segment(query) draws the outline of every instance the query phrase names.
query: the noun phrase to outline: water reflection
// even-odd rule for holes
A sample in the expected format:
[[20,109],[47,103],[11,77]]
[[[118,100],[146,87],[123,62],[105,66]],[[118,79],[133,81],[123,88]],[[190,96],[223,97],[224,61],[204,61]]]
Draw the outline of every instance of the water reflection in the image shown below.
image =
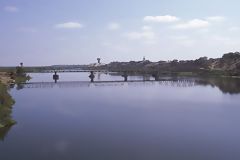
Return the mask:
[[[56,73],[53,75],[54,83],[50,82],[36,82],[23,84],[19,84],[17,85],[17,89],[29,88],[52,88],[58,86],[56,87],[63,88],[80,87],[103,86],[122,86],[123,84],[124,83],[128,85],[136,85],[134,86],[141,85],[162,85],[174,87],[183,87],[204,86],[210,86],[219,88],[224,94],[239,94],[240,92],[240,79],[238,78],[221,78],[213,77],[209,78],[205,77],[204,78],[198,77],[193,78],[189,77],[161,77],[156,80],[152,80],[150,75],[138,76],[129,76],[125,74],[121,75],[115,75],[116,76],[120,77],[124,77],[124,79],[122,80],[102,80],[101,77],[101,73],[97,73],[97,77],[98,81],[94,81],[95,76],[93,72],[92,71],[88,77],[92,80],[89,82],[87,81],[59,81],[58,83],[59,77]],[[90,82],[93,83],[93,85],[90,85]],[[114,76],[112,73],[110,76]]]
[[89,77],[91,80],[91,82],[95,82],[94,81],[95,76],[93,71],[91,71]]
[[14,103],[14,101],[7,91],[7,87],[4,85],[0,84],[0,140],[3,140],[6,135],[10,129],[16,122],[12,119],[12,107]]
[[98,72],[97,75],[97,79],[100,80],[101,80],[101,77],[102,73]]
[[239,96],[222,95],[220,90],[211,88],[210,86],[222,89],[224,93],[239,93],[239,91],[231,90],[239,87],[239,79],[198,78],[160,77],[159,81],[155,81],[151,76],[148,81],[144,81],[143,76],[128,76],[128,82],[124,82],[124,78],[120,76],[110,76],[103,74],[99,80],[97,74],[95,80],[92,84],[89,79],[89,73],[79,74],[74,73],[70,74],[60,74],[61,78],[56,84],[52,79],[53,74],[45,74],[43,78],[39,77],[27,84],[24,84],[24,89],[20,91],[13,89],[11,92],[18,103],[14,110],[14,115],[19,125],[15,127],[9,133],[10,128],[5,128],[1,131],[0,138],[6,140],[0,143],[0,154],[2,159],[47,159],[56,159],[60,160],[67,159],[136,159],[140,160],[153,159],[184,159],[188,160],[197,159],[216,159],[220,160],[231,159],[239,159],[240,130],[238,123],[240,119]]
[[11,130],[12,126],[8,126],[6,127],[0,128],[0,141],[4,141],[5,138],[10,130]]
[[24,74],[24,76],[17,76],[15,79],[15,83],[10,84],[9,87],[11,89],[15,88],[16,85],[16,89],[19,90],[23,89],[24,88],[24,84],[30,81],[31,79],[32,78],[28,75]]
[[223,93],[228,94],[239,94],[240,92],[240,79],[238,78],[205,78],[200,80],[199,79],[198,84],[203,85],[211,85],[213,87],[218,87]]

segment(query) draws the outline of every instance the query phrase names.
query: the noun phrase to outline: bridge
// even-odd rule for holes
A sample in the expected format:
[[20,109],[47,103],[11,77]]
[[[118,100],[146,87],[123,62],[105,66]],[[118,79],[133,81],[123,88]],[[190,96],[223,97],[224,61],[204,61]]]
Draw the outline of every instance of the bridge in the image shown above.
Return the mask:
[[124,81],[97,81],[93,82],[85,81],[61,81],[56,83],[54,82],[38,82],[22,83],[22,88],[52,88],[56,87],[61,88],[66,88],[85,87],[92,87],[111,86],[130,86],[155,85],[167,86],[178,87],[192,87],[197,85],[198,84],[194,81],[190,80],[162,80],[158,81],[150,80],[145,81],[141,80],[131,80],[126,82]]
[[[178,87],[190,87],[195,85],[196,80],[187,79],[161,79],[157,73],[151,75],[154,79],[155,80],[145,79],[143,76],[143,80],[128,80],[128,76],[129,76],[127,72],[123,72],[122,76],[124,80],[120,81],[94,81],[95,77],[94,73],[98,71],[94,70],[62,70],[62,72],[90,72],[89,79],[90,77],[90,81],[59,81],[59,75],[56,73],[61,72],[61,70],[55,71],[57,70],[49,70],[49,74],[50,73],[54,72],[53,77],[54,82],[37,82],[23,83],[18,85],[19,88],[50,88],[57,87],[61,88],[66,87],[81,87],[102,86],[113,86],[134,85],[150,85],[154,84],[171,86]],[[103,70],[99,71],[100,72],[104,72]]]
[[[45,70],[37,72],[33,72],[36,73],[53,73],[57,72],[57,73],[72,72],[98,72],[107,73],[110,71],[104,70],[85,70],[73,69],[69,69],[65,70],[67,69],[61,70],[55,69],[57,70]],[[30,72],[28,73],[33,73],[31,72]]]
[[[59,79],[59,75],[56,73],[61,72],[90,72],[90,75],[87,77],[89,77],[91,82],[94,82],[95,77],[94,73],[99,72],[105,73],[109,73],[108,71],[104,70],[49,70],[47,72],[47,70],[43,72],[45,73],[54,73],[53,77],[53,81],[54,79],[56,84]],[[110,72],[113,73],[122,73],[122,75],[121,75],[124,79],[125,83],[126,81],[127,83],[128,79],[130,73],[126,71],[122,71],[124,72]],[[150,75],[153,77],[154,77],[155,81],[159,81],[160,77],[160,74],[157,72],[155,72]],[[144,75],[146,75],[145,73]]]

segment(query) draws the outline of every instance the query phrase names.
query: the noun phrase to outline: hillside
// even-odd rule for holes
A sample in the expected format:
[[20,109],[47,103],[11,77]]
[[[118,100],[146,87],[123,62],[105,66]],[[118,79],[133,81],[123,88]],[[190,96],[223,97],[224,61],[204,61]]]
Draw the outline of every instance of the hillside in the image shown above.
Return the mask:
[[238,52],[234,52],[236,53],[230,52],[232,53],[227,53],[225,54],[220,58],[213,59],[213,58],[202,57],[198,59],[194,60],[185,60],[177,61],[179,60],[168,61],[164,61],[152,62],[147,60],[143,61],[118,62],[112,62],[106,65],[98,67],[95,67],[95,69],[105,69],[111,71],[117,71],[122,72],[120,71],[139,72],[150,73],[157,72],[161,74],[176,73],[182,73],[203,74],[221,75],[234,76],[239,76],[240,74],[240,53]]

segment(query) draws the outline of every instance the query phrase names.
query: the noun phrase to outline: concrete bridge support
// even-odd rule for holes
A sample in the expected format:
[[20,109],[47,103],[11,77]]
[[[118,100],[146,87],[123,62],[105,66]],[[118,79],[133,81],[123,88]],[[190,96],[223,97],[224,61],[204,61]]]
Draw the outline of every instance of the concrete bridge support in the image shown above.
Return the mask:
[[159,81],[159,76],[160,76],[158,72],[154,73],[151,75],[154,77],[155,81]]
[[55,82],[56,84],[59,79],[59,76],[55,70],[54,76],[53,74],[53,79]]
[[128,80],[128,75],[125,71],[124,74],[121,76],[124,77],[124,81],[127,82]]
[[93,71],[91,71],[89,77],[92,83],[93,81],[94,83],[94,80],[95,76]]

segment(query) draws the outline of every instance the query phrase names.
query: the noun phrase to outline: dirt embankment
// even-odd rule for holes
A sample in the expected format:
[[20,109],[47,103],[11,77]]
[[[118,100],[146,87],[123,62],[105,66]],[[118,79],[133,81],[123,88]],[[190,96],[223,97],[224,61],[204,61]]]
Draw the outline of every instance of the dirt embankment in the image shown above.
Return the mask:
[[10,74],[6,72],[0,72],[0,82],[6,85],[13,83],[14,83],[14,80],[12,79]]

